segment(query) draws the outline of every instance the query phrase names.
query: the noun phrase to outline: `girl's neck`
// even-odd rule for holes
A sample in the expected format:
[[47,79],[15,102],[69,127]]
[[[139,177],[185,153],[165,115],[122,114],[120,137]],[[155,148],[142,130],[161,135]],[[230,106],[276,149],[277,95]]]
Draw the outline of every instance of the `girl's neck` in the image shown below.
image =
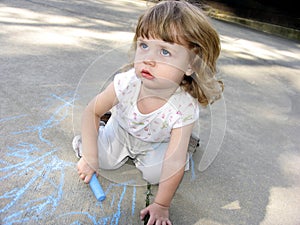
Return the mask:
[[143,83],[142,83],[138,99],[149,98],[156,98],[163,99],[167,101],[174,93],[178,88],[180,86],[176,85],[172,86],[167,89],[157,89],[159,88],[153,89],[149,88],[144,86]]
[[146,87],[142,86],[144,85],[142,84],[139,95],[137,101],[137,105],[140,112],[144,114],[148,114],[153,112],[153,111],[157,110],[165,105],[169,99],[177,89],[178,87],[179,86],[175,86],[171,88],[165,89],[150,89]]

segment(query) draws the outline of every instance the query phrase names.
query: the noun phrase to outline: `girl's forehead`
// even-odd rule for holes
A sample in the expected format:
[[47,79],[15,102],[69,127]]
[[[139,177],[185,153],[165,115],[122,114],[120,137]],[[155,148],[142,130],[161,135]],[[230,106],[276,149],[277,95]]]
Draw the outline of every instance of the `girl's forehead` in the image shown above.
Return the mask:
[[158,27],[154,27],[159,25],[156,25],[151,27],[147,27],[147,25],[144,26],[146,27],[145,29],[141,29],[137,36],[149,39],[157,39],[162,40],[166,42],[172,43],[176,43],[182,45],[186,43],[186,41],[182,31],[180,30],[178,30],[177,26],[173,25],[164,26],[163,25],[164,29]]

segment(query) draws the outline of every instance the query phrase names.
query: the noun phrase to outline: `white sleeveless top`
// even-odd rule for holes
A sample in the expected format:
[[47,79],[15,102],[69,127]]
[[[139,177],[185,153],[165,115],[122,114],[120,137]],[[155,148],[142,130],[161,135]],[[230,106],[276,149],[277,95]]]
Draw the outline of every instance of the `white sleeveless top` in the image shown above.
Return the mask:
[[120,126],[135,137],[147,142],[168,142],[170,139],[171,129],[182,127],[192,123],[199,119],[199,104],[197,100],[179,87],[176,91],[162,107],[148,114],[142,114],[137,107],[137,101],[141,86],[141,80],[136,75],[134,69],[132,69],[124,73],[117,74],[114,79],[114,87],[119,102],[116,106],[116,115],[115,119],[119,122]]

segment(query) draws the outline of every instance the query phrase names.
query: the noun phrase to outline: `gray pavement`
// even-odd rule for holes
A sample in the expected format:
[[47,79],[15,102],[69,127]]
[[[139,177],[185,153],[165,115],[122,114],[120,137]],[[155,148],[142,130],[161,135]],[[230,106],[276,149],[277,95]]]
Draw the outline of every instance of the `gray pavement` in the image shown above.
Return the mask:
[[[70,146],[73,135],[79,132],[80,113],[87,101],[109,81],[113,72],[126,61],[135,22],[141,12],[147,7],[144,1],[123,0],[79,1],[2,0],[0,4],[0,98],[1,102],[0,121],[0,182],[0,224],[142,224],[139,220],[139,212],[145,205],[145,186],[132,184],[130,176],[139,176],[128,164],[129,170],[122,170],[112,175],[104,174],[99,179],[108,197],[104,202],[97,202],[88,186],[79,181],[75,167],[77,161]],[[225,83],[224,100],[210,108],[202,110],[202,136],[201,145],[191,161],[191,170],[187,172],[176,194],[170,212],[173,225],[190,225],[194,224],[209,225],[300,225],[300,127],[300,72],[300,43],[257,32],[240,26],[212,20],[222,39],[222,52],[219,62],[219,75]],[[199,163],[203,153],[220,151],[211,165],[203,172],[199,172]],[[212,145],[213,137],[220,141]]]

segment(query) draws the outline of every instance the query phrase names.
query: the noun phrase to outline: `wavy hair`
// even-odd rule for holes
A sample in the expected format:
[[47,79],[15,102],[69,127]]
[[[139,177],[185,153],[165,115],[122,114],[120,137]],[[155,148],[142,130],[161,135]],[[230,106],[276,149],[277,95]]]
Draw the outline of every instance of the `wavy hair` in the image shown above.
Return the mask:
[[150,8],[139,18],[136,28],[133,43],[134,52],[136,49],[136,42],[139,37],[150,38],[150,37],[160,39],[167,42],[179,44],[184,46],[195,53],[195,58],[192,67],[194,72],[192,76],[185,76],[180,86],[192,96],[198,99],[198,101],[201,105],[206,106],[211,103],[220,98],[223,90],[223,83],[215,78],[216,70],[216,62],[220,53],[220,40],[218,34],[202,11],[199,7],[185,1],[165,0],[167,1],[162,1]]

